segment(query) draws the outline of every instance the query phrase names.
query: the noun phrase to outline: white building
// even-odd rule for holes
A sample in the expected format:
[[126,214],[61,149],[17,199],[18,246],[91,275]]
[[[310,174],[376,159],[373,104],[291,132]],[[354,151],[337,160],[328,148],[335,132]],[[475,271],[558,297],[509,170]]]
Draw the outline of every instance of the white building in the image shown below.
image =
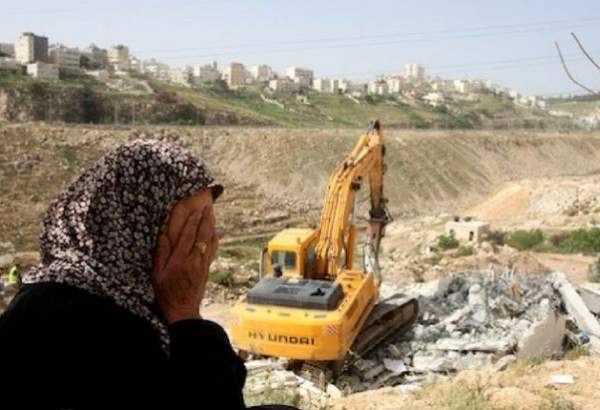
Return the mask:
[[405,73],[404,77],[408,80],[415,81],[422,81],[425,77],[425,67],[419,64],[410,63],[412,64],[407,64],[405,67]]
[[384,80],[380,79],[376,79],[378,80],[373,80],[369,81],[367,89],[369,94],[385,95],[389,93],[389,89],[387,84]]
[[210,64],[212,65],[198,66],[194,67],[193,72],[193,82],[196,84],[201,84],[213,82],[218,80],[221,78],[221,74],[217,68],[216,63]]
[[390,77],[385,80],[387,84],[389,93],[396,94],[400,94],[405,87],[405,81],[403,78],[399,77]]
[[170,69],[169,72],[169,81],[175,84],[185,86],[190,86],[191,71],[187,69]]
[[51,63],[55,65],[61,70],[74,73],[80,71],[81,54],[79,50],[75,48],[70,48],[65,46],[61,44],[55,44],[50,47],[49,52],[49,58]]
[[291,79],[296,83],[302,88],[309,88],[312,84],[314,76],[314,71],[309,69],[297,67],[291,67],[286,70],[287,76]]
[[251,75],[253,79],[257,82],[268,82],[274,78],[274,74],[273,70],[270,66],[266,65],[261,65],[252,67],[251,71]]
[[432,92],[423,96],[423,101],[429,105],[435,107],[436,107],[440,106],[444,104],[446,100],[444,95],[442,93],[438,92]]
[[109,78],[109,74],[108,70],[104,69],[100,69],[102,70],[95,70],[87,71],[86,74],[100,81],[104,82],[108,80]]
[[0,53],[1,53],[8,57],[13,58],[15,57],[15,48],[14,44],[10,43],[0,43]]
[[298,91],[300,87],[298,83],[295,82],[291,79],[287,77],[280,78],[274,79],[269,82],[269,88],[274,91],[281,92],[293,92]]
[[54,65],[41,62],[36,62],[27,65],[27,74],[34,78],[42,79],[57,80],[59,79],[59,71],[58,67]]
[[471,243],[478,243],[485,239],[485,237],[489,232],[491,226],[487,223],[479,221],[466,219],[461,221],[460,219],[456,218],[456,219],[447,223],[445,227],[446,235],[451,236],[462,242]]
[[126,71],[130,69],[130,55],[129,48],[123,45],[112,46],[108,51],[108,57],[109,63],[115,72],[122,72]]
[[81,54],[86,57],[90,60],[91,65],[99,69],[103,69],[108,67],[108,50],[97,47],[95,44],[91,44],[90,46],[82,51]]
[[331,92],[331,80],[326,78],[315,78],[317,79],[313,79],[312,88],[317,91],[322,92]]
[[234,62],[227,66],[224,70],[222,74],[222,78],[227,84],[229,88],[236,88],[240,86],[244,86],[246,84],[247,74],[247,70],[243,64]]
[[15,45],[15,58],[22,64],[27,64],[37,62],[48,62],[48,38],[43,36],[38,36],[32,33],[23,33],[18,39]]
[[165,80],[165,81],[169,79],[169,67],[168,65],[154,59],[144,60],[142,63],[142,73],[147,74],[151,76],[156,79]]
[[471,93],[472,92],[472,88],[471,83],[465,80],[454,80],[454,88],[456,92],[463,94]]
[[142,73],[142,64],[143,66],[142,60],[136,57],[130,57],[129,62],[129,69],[136,72],[141,73]]

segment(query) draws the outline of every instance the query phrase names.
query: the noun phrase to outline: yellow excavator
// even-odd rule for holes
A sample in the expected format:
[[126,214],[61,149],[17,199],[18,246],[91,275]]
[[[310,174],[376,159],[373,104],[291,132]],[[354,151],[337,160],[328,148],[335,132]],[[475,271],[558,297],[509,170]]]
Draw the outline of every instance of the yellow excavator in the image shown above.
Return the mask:
[[[359,140],[356,146],[331,175],[318,229],[285,229],[272,238],[262,253],[260,261],[260,280],[232,310],[233,318],[231,330],[234,343],[242,352],[257,355],[284,357],[298,361],[312,363],[337,371],[352,358],[361,357],[393,335],[398,335],[410,328],[418,316],[418,302],[398,294],[380,302],[379,291],[381,276],[378,261],[380,243],[387,223],[391,220],[383,193],[385,148],[379,122],[375,121]],[[367,179],[370,187],[370,208],[364,248],[362,269],[355,269],[354,264],[357,235],[355,212],[358,200],[358,192]]]

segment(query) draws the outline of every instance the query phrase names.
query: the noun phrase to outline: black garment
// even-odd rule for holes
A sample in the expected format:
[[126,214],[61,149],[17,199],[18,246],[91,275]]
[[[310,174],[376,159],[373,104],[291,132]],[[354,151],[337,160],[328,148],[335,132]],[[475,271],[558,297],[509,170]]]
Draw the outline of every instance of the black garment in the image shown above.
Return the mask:
[[[245,409],[242,394],[246,373],[243,363],[233,350],[223,329],[215,323],[205,320],[188,320],[177,322],[169,327],[171,344],[169,359],[164,352],[158,332],[145,320],[114,304],[110,299],[97,296],[69,285],[53,283],[40,283],[23,286],[0,319],[0,385],[3,391],[0,408],[68,409],[123,408],[124,404],[136,405],[130,408],[180,408],[215,409]],[[7,400],[15,402],[7,406]]]

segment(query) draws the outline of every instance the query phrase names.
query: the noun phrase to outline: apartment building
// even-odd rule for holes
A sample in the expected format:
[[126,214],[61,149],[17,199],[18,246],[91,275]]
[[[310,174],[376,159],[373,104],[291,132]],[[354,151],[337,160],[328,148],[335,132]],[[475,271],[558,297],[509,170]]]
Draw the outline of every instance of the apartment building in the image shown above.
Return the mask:
[[312,86],[313,90],[315,90],[321,92],[331,92],[331,80],[326,78],[317,78],[313,80]]
[[288,77],[284,77],[282,78],[278,78],[274,79],[269,82],[269,88],[274,91],[279,92],[293,92],[298,91],[300,87],[299,84]]
[[197,66],[193,68],[193,82],[198,85],[213,82],[219,80],[221,77],[221,73],[218,71],[216,61],[215,63],[202,66]]
[[420,81],[424,80],[425,76],[425,67],[419,64],[410,63],[412,64],[407,64],[405,67],[405,72],[404,76],[407,80],[414,81]]
[[189,86],[191,77],[191,70],[187,69],[170,69],[169,72],[169,81],[175,84],[185,86]]
[[381,79],[377,79],[379,80],[375,80],[369,81],[367,89],[369,95],[370,94],[385,95],[389,93],[389,89],[388,85],[385,80]]
[[266,65],[261,65],[252,67],[251,71],[251,75],[255,82],[268,82],[274,78],[274,74],[273,70],[270,66]]
[[19,37],[15,45],[15,58],[22,64],[28,64],[36,62],[42,62],[47,63],[49,62],[48,55],[48,38],[43,36],[38,36],[30,32],[26,32]]
[[17,73],[22,71],[22,66],[19,62],[12,58],[4,57],[0,57],[0,72],[10,72]]
[[57,80],[59,79],[59,71],[58,67],[52,64],[41,62],[36,62],[34,63],[27,64],[27,74],[34,78],[42,79]]
[[295,67],[291,67],[286,70],[286,75],[296,83],[302,88],[310,88],[314,77],[314,71],[306,68]]
[[49,59],[51,63],[55,65],[61,70],[72,73],[80,71],[81,55],[79,50],[75,48],[70,48],[65,46],[61,44],[55,44],[50,47],[49,52]]
[[155,59],[151,59],[149,60],[143,60],[141,68],[142,72],[151,76],[157,79],[164,80],[169,80],[169,66],[166,64],[159,61]]
[[227,66],[224,70],[222,74],[222,78],[227,84],[229,88],[236,88],[240,86],[244,86],[246,84],[247,74],[247,70],[243,64],[234,62]]
[[121,72],[126,71],[130,69],[130,55],[129,48],[123,45],[117,45],[112,47],[108,51],[108,58],[109,64],[115,72]]
[[88,48],[84,49],[81,53],[82,55],[87,57],[93,67],[100,69],[107,68],[108,66],[108,50],[97,47],[95,44],[91,44]]
[[387,84],[389,93],[396,94],[400,94],[402,91],[406,86],[406,82],[404,78],[400,77],[389,77],[385,79],[386,83]]

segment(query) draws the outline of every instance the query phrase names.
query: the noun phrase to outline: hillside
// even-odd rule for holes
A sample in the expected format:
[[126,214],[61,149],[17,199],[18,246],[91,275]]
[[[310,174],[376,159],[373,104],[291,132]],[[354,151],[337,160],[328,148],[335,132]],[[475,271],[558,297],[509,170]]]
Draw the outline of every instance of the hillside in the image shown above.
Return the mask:
[[[282,226],[294,224],[306,225],[317,222],[328,175],[355,143],[361,129],[322,130],[227,127],[148,127],[52,126],[36,124],[0,124],[0,180],[0,241],[10,240],[21,250],[35,249],[41,219],[50,199],[107,149],[134,138],[155,138],[178,141],[205,159],[227,188],[219,209],[222,230],[227,238],[250,237],[272,232]],[[473,204],[505,182],[518,179],[581,175],[596,172],[600,158],[600,135],[588,133],[574,134],[462,131],[445,132],[388,130],[384,129],[387,148],[386,193],[390,200],[390,208],[397,219],[412,215],[429,215],[441,212],[457,212]]]
[[390,128],[432,129],[570,129],[574,127],[569,119],[552,117],[543,110],[518,106],[506,97],[483,93],[471,100],[451,100],[444,106],[434,108],[418,100],[405,97],[381,96],[368,96],[356,99],[342,94],[331,94],[307,91],[302,94],[272,93],[260,85],[231,91],[222,83],[190,88],[176,86],[142,77],[115,78],[102,82],[86,77],[67,78],[58,82],[35,80],[25,76],[0,74],[0,119],[11,121],[38,121],[105,124],[238,125],[335,128],[340,127],[362,127],[374,118],[378,118]]

